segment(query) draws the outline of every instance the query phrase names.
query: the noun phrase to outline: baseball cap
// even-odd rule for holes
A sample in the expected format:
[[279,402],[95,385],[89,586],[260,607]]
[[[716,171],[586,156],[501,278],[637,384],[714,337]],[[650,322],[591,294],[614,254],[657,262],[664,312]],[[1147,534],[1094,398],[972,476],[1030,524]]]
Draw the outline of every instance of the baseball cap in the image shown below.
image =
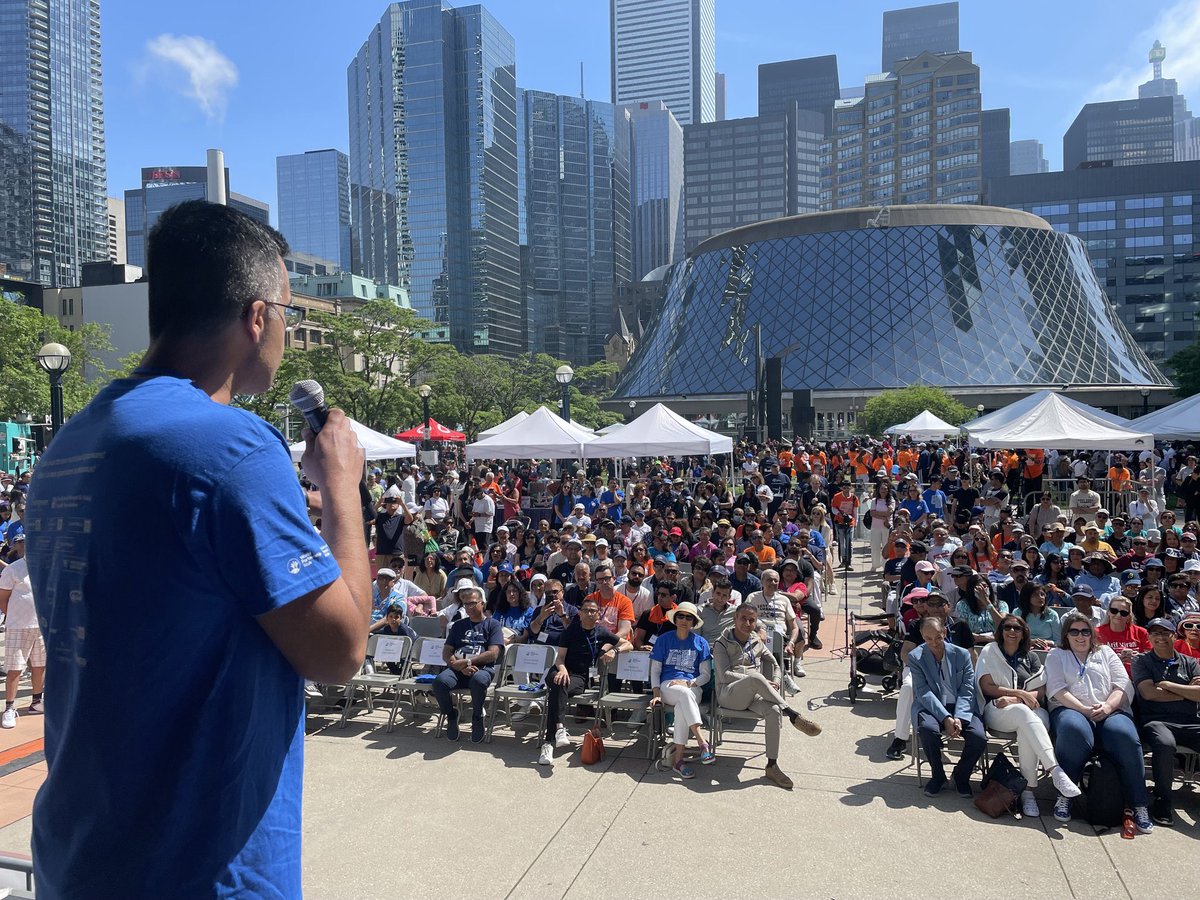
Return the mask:
[[923,560],[916,563],[915,567],[915,571],[920,572],[931,572],[936,571],[936,565],[928,560]]
[[382,567],[377,570],[377,576],[382,576],[395,579],[397,576],[396,572],[392,569],[388,567]]
[[953,567],[948,570],[949,574],[954,577],[970,576],[974,571],[968,566],[959,565]]
[[1029,569],[1030,567],[1027,561],[1021,558],[1015,558],[1012,562],[1010,568],[1016,569],[1021,568]]
[[531,585],[546,581],[548,580],[547,576],[543,573],[535,573],[530,580]]
[[671,528],[669,532],[669,536],[682,536],[682,531],[680,527],[676,526]]
[[1172,620],[1162,617],[1157,617],[1150,620],[1145,629],[1149,631],[1155,628],[1162,628],[1168,630],[1173,634],[1176,630],[1176,625]]
[[1200,571],[1200,560],[1192,559],[1188,559],[1183,566],[1184,573],[1196,571]]
[[[1133,584],[1141,585],[1141,575],[1137,570],[1131,569],[1122,573],[1121,580],[1122,585]],[[1200,563],[1197,563],[1197,567],[1200,568]]]
[[604,547],[610,547],[608,540],[603,538],[601,538],[595,541],[595,548]]
[[505,573],[512,574],[514,571],[513,567],[510,562],[505,561],[496,567],[498,573]]
[[1078,584],[1073,587],[1071,594],[1072,597],[1080,596],[1094,599],[1096,595],[1094,590],[1089,584]]
[[737,555],[735,559],[735,564],[745,564],[749,565],[751,562],[751,557],[747,554],[743,553]]
[[914,541],[909,545],[911,553],[928,553],[928,548],[927,544],[921,541]]

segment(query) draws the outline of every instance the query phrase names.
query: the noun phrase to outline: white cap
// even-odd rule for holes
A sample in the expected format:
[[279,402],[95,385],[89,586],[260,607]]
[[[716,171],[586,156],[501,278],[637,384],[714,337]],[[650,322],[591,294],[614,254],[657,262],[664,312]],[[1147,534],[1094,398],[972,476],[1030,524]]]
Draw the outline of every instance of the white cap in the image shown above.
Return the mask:
[[1185,573],[1190,572],[1200,572],[1200,560],[1191,559],[1184,562],[1183,570]]
[[389,577],[393,579],[397,577],[396,573],[393,569],[386,567],[377,569],[377,577],[382,576]]
[[[606,538],[601,538],[595,541],[595,548],[604,547],[608,547],[609,543]],[[1200,563],[1197,564],[1200,565]]]
[[542,573],[537,573],[532,576],[530,581],[531,585],[539,583],[546,582],[548,579],[546,575]]
[[383,497],[387,498],[401,498],[401,492],[398,486],[394,485],[385,490]]

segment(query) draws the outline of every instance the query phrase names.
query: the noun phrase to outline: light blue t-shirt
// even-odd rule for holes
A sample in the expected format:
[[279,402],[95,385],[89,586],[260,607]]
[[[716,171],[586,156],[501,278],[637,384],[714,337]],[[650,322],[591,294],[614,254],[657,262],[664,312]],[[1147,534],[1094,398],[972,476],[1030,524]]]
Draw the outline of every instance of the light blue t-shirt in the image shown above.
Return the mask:
[[685,640],[681,641],[675,631],[669,631],[657,637],[652,650],[651,659],[662,663],[660,683],[665,684],[674,679],[693,680],[698,677],[701,664],[712,657],[709,642],[696,632],[690,632]]
[[297,898],[301,896],[300,836],[303,753],[303,681],[255,619],[336,580],[341,570],[307,517],[303,495],[281,433],[247,411],[218,404],[188,381],[162,372],[112,383],[67,423],[39,462],[28,502],[28,562],[40,622],[47,648],[45,747],[48,775],[34,805],[32,845],[39,894],[99,898],[138,895],[180,898],[239,896]]

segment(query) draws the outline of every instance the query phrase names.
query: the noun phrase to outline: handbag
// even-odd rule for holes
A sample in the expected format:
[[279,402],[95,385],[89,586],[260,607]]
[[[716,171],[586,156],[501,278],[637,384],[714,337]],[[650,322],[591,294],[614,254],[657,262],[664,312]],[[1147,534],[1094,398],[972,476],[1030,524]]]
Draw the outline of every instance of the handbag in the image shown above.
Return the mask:
[[581,750],[581,760],[586,765],[592,765],[601,761],[605,755],[605,747],[600,734],[600,727],[598,723],[585,733]]
[[872,523],[872,512],[868,509],[865,513],[863,517],[863,522],[865,527],[870,528]]
[[993,818],[999,818],[1007,813],[1014,813],[1021,793],[1029,786],[1024,777],[1002,751],[993,760],[984,781],[983,791],[975,798],[974,803],[978,809]]

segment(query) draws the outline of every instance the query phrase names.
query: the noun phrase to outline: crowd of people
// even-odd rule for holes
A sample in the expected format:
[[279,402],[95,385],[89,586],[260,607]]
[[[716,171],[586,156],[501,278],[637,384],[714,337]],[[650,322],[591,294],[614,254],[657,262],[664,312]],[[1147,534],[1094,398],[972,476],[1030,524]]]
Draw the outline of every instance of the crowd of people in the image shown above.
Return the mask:
[[[372,629],[403,634],[412,615],[437,616],[448,641],[437,696],[453,740],[460,734],[451,689],[470,686],[474,695],[471,739],[483,740],[484,699],[500,645],[540,641],[560,648],[547,679],[549,711],[539,763],[574,744],[565,722],[566,701],[596,684],[601,666],[627,650],[651,650],[655,657],[648,697],[673,709],[676,724],[667,760],[681,777],[693,776],[682,749],[695,740],[701,764],[714,758],[701,710],[714,688],[726,709],[753,709],[767,720],[768,778],[792,786],[778,765],[779,725],[785,717],[806,734],[820,728],[789,706],[807,649],[820,648],[825,598],[848,573],[862,570],[878,577],[904,666],[891,759],[903,758],[914,726],[933,773],[924,790],[936,795],[950,781],[965,795],[988,728],[1018,734],[1020,767],[1030,786],[1020,800],[1027,815],[1038,812],[1032,790],[1041,766],[1058,792],[1053,815],[1067,821],[1094,744],[1128,764],[1148,748],[1155,761],[1154,796],[1130,774],[1125,795],[1139,829],[1172,822],[1171,769],[1176,746],[1200,747],[1193,669],[1200,658],[1200,551],[1197,546],[1200,470],[1194,456],[1170,446],[1130,461],[1119,455],[1032,450],[975,453],[949,443],[859,440],[738,446],[732,473],[705,459],[652,459],[617,478],[597,464],[556,475],[549,464],[466,466],[449,456],[437,467],[371,473],[365,514],[378,568]],[[942,768],[940,747],[946,737],[963,737],[964,751],[950,780]],[[772,665],[771,631],[783,635],[785,666]],[[1150,678],[1170,656],[1166,680]]]

